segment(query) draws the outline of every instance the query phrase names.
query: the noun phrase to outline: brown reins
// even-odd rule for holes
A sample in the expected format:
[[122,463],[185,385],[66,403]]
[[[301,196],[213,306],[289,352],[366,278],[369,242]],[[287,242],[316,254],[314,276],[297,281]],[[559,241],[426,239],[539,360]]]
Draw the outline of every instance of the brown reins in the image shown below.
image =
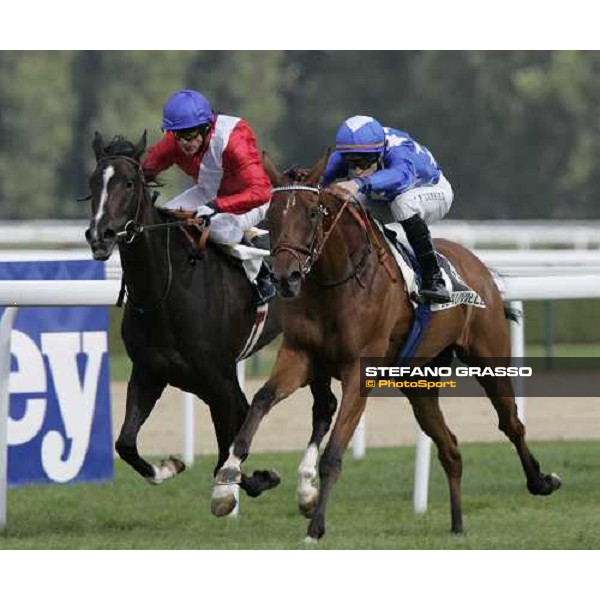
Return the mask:
[[303,279],[308,274],[321,255],[326,244],[346,209],[361,228],[365,235],[365,249],[360,260],[348,274],[338,280],[318,283],[323,286],[330,287],[341,285],[358,276],[364,267],[373,245],[376,249],[378,259],[394,283],[397,278],[388,253],[375,232],[370,219],[363,206],[353,197],[346,198],[337,212],[330,226],[319,241],[319,231],[323,229],[323,218],[330,213],[322,200],[322,188],[318,186],[298,185],[279,186],[272,190],[272,194],[283,192],[307,191],[317,195],[317,215],[318,219],[311,242],[306,246],[278,240],[272,252],[273,257],[283,252],[289,252],[298,263]]

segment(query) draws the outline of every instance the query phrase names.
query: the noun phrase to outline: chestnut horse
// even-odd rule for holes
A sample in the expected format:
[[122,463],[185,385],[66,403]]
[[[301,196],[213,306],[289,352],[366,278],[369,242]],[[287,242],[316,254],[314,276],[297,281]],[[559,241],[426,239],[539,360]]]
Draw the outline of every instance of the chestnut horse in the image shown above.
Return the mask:
[[[325,513],[330,491],[341,472],[342,456],[365,409],[366,399],[360,392],[360,357],[396,357],[407,334],[414,312],[398,269],[392,276],[386,256],[387,248],[379,230],[369,226],[367,213],[358,204],[341,201],[332,192],[317,185],[325,163],[323,159],[299,185],[270,167],[269,171],[275,186],[268,215],[272,239],[273,266],[280,293],[286,301],[282,303],[283,342],[269,380],[256,394],[244,423],[234,442],[229,458],[217,476],[218,485],[230,485],[230,498],[234,491],[231,482],[239,479],[241,462],[248,456],[250,445],[262,417],[278,402],[312,381],[316,371],[341,380],[343,395],[333,430],[318,465],[320,484],[317,490],[310,478],[316,471],[319,445],[309,444],[299,470],[300,482],[298,494],[302,512],[310,516],[307,541],[317,540],[325,534]],[[484,366],[491,357],[510,357],[510,343],[506,319],[515,317],[506,308],[490,272],[476,256],[456,243],[436,239],[436,248],[450,260],[466,283],[482,297],[487,308],[460,305],[434,313],[415,354],[422,364],[449,366],[454,352],[467,365]],[[449,485],[452,533],[462,533],[461,488],[462,461],[456,438],[446,424],[439,405],[437,389],[406,393],[420,427],[435,442]],[[498,414],[500,428],[515,446],[524,471],[529,493],[546,496],[559,488],[560,480],[555,474],[543,475],[525,440],[525,428],[518,418],[511,381],[507,378],[481,377],[479,381]]]

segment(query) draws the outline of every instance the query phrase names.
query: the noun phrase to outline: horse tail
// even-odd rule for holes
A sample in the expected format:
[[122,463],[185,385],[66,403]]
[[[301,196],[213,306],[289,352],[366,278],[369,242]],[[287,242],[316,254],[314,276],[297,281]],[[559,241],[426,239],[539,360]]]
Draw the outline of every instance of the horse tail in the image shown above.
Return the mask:
[[522,316],[522,312],[519,310],[512,307],[505,303],[503,307],[504,311],[505,319],[518,323]]
[[[518,323],[523,315],[521,311],[510,306],[506,301],[503,305],[504,315],[506,319]],[[503,280],[503,276],[500,272],[495,269],[488,268],[488,272],[489,271],[500,294],[504,288]]]

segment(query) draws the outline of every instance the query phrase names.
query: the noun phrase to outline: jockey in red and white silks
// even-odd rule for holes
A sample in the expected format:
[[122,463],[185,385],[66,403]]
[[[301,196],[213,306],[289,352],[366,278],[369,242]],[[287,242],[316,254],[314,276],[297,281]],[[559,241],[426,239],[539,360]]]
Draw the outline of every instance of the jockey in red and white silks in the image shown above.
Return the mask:
[[[222,115],[215,116],[211,114],[208,128],[201,142],[193,146],[194,139],[177,138],[178,130],[168,130],[163,138],[151,148],[143,164],[144,173],[151,179],[174,164],[197,181],[195,185],[165,204],[165,208],[194,210],[207,205],[215,214],[211,220],[211,239],[217,242],[230,244],[240,242],[245,230],[258,224],[265,216],[271,191],[270,182],[262,165],[254,134],[246,121],[237,117]],[[192,154],[186,146],[191,144]]]
[[[203,95],[193,90],[182,90],[171,95],[163,109],[162,128],[166,135],[150,149],[142,165],[146,177],[151,180],[174,164],[195,180],[196,184],[165,204],[163,208],[191,210],[198,215],[211,215],[210,239],[218,243],[234,246],[244,239],[249,240],[254,232],[249,231],[265,218],[271,193],[270,181],[263,167],[253,131],[245,120],[238,117],[214,114],[209,103]],[[248,263],[243,265],[250,280],[258,285],[259,304],[275,292],[264,264],[258,274]]]

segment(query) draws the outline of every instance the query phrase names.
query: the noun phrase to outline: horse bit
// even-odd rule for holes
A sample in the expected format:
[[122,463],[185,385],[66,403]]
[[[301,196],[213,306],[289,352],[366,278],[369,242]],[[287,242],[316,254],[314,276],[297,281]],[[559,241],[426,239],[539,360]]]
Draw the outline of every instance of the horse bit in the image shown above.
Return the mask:
[[[199,226],[207,233],[202,236],[203,240],[208,233],[208,229],[210,225],[210,216],[191,217],[150,225],[138,224],[142,203],[146,197],[146,192],[148,185],[145,179],[141,165],[137,160],[125,155],[112,155],[101,158],[97,163],[97,167],[111,160],[123,159],[132,164],[136,169],[136,177],[127,180],[127,183],[137,184],[137,204],[134,217],[126,222],[122,230],[116,233],[117,241],[130,245],[141,233],[167,228],[166,251],[166,258],[168,267],[167,280],[163,292],[157,301],[148,309],[134,304],[129,294],[129,302],[134,309],[142,314],[151,312],[160,306],[169,294],[172,283],[172,266],[170,248],[170,231],[172,227],[193,226]],[[121,307],[126,290],[126,284],[123,276],[118,299],[116,305]],[[157,192],[153,192],[152,205],[156,200]]]

